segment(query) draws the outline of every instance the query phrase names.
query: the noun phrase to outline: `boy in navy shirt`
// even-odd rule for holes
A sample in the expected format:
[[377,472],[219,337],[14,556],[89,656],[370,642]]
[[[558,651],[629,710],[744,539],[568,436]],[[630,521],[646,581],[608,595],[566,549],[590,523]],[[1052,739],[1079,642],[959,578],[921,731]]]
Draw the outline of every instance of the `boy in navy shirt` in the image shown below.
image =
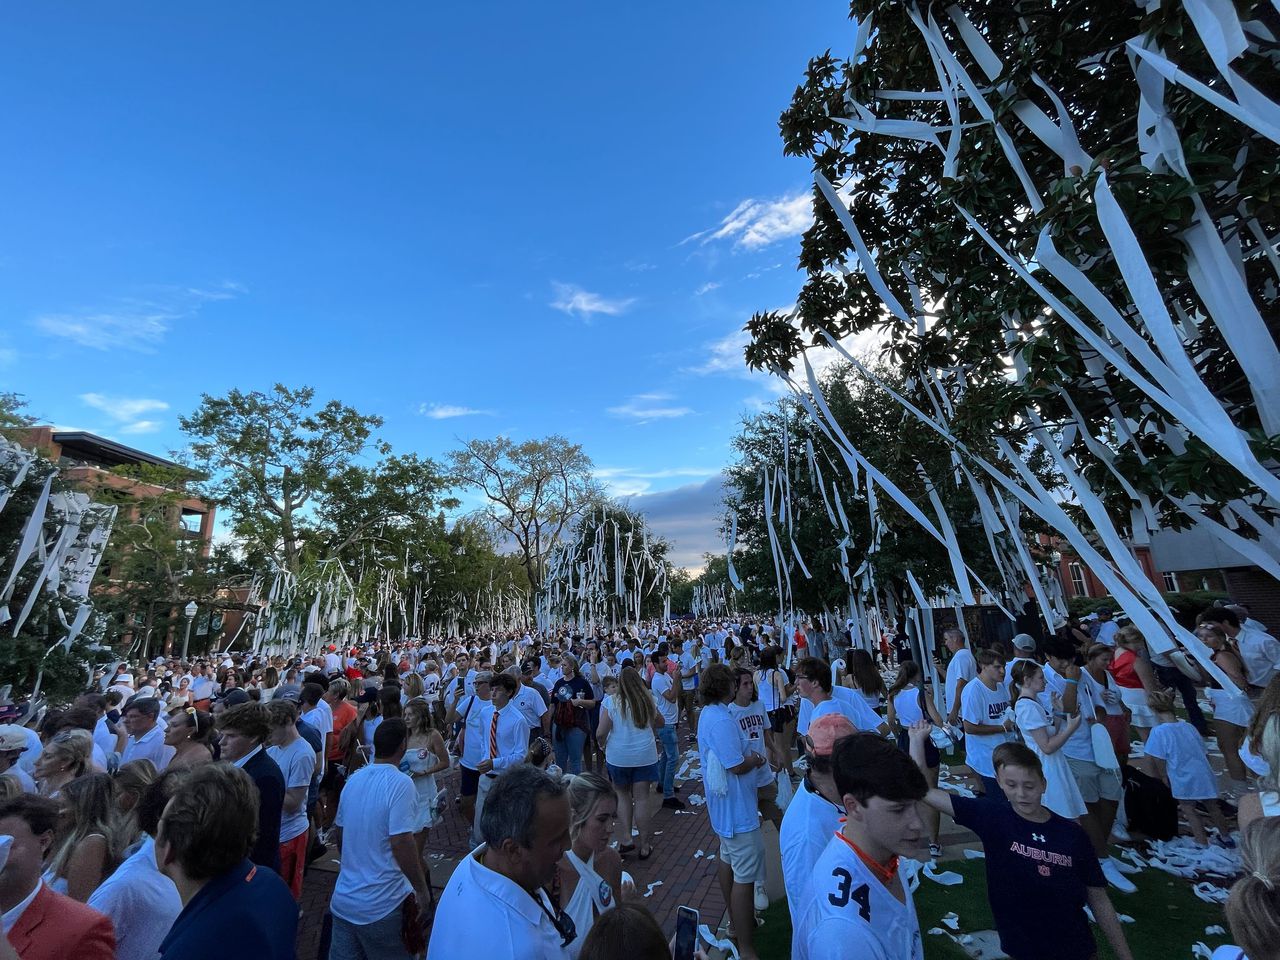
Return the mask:
[[[1083,908],[1088,904],[1118,960],[1133,960],[1118,918],[1106,890],[1106,882],[1088,836],[1076,822],[1053,813],[1041,803],[1046,786],[1039,757],[1021,743],[1004,743],[997,747],[992,756],[997,781],[1007,803],[990,798],[967,799],[933,787],[924,802],[974,831],[982,839],[986,855],[988,896],[1003,951],[1013,960],[1091,960],[1098,951]],[[925,741],[931,732],[928,723],[921,723],[910,729],[911,753],[918,766],[925,767]]]

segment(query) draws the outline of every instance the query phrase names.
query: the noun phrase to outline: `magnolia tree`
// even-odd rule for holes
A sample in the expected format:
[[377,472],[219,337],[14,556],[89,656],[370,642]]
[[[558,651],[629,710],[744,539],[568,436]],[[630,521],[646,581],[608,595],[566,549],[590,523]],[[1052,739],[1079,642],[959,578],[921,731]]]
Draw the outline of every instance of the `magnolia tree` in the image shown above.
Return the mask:
[[[1272,4],[1117,2],[1043,3],[971,0],[947,7],[889,0],[857,0],[845,60],[828,53],[813,59],[780,124],[787,154],[809,158],[815,175],[815,221],[803,238],[799,263],[808,275],[793,312],[754,315],[746,361],[790,379],[812,421],[835,445],[842,459],[949,550],[959,598],[972,596],[964,562],[976,545],[959,543],[946,512],[897,490],[859,450],[860,437],[842,434],[803,355],[809,344],[840,346],[851,335],[876,331],[900,383],[890,383],[850,356],[916,422],[949,444],[953,479],[971,489],[987,532],[1016,533],[1021,514],[1037,517],[1068,540],[1157,649],[1176,636],[1203,658],[1203,648],[1175,620],[1128,550],[1125,535],[1162,528],[1200,527],[1273,575],[1280,575],[1280,477],[1280,359],[1275,334],[1280,257],[1275,248],[1280,172],[1280,107],[1262,91],[1274,90],[1280,27]],[[1046,454],[1062,483],[1048,488],[1026,464],[1032,450]],[[1035,586],[1034,566],[1023,551],[1020,572]],[[1054,601],[1036,589],[1047,617]]]

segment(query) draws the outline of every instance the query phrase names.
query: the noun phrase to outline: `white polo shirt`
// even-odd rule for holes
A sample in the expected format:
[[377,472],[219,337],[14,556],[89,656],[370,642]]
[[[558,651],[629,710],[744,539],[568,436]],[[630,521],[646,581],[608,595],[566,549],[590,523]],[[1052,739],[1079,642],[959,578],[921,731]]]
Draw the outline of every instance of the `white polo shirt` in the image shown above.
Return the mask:
[[[448,960],[482,954],[505,960],[565,960],[568,954],[548,912],[554,909],[541,891],[537,892],[547,910],[540,906],[530,893],[505,876],[484,866],[480,861],[486,849],[482,844],[458,865],[440,898],[428,944],[427,960]],[[576,934],[579,942],[588,932],[580,929]]]
[[162,772],[176,751],[164,743],[164,729],[158,724],[140,738],[129,737],[121,759],[122,764],[138,759],[150,759],[158,772]]
[[538,690],[521,683],[516,693],[510,701],[521,715],[529,729],[536,729],[542,727],[542,718],[548,709],[548,705],[542,698]]

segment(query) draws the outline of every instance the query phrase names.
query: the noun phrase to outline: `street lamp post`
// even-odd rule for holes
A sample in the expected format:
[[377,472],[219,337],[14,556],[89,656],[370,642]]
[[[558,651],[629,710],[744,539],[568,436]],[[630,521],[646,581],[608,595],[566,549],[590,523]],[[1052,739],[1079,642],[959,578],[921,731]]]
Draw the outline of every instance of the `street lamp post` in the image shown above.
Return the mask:
[[184,609],[184,614],[186,621],[186,625],[182,650],[182,661],[185,662],[188,656],[188,650],[190,634],[192,623],[198,609],[197,605],[195,601],[190,601]]

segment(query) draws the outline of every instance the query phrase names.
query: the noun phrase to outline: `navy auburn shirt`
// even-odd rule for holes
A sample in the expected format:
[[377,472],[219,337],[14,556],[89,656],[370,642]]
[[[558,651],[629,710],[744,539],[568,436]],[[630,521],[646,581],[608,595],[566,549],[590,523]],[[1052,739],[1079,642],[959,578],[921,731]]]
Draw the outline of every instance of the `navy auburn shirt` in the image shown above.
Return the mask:
[[1022,818],[1008,803],[984,799],[972,799],[952,795],[955,822],[976,832],[984,844],[988,894],[1003,952],[1016,960],[1087,960],[1098,952],[1085,912],[1088,887],[1105,887],[1106,882],[1087,835],[1077,823],[1052,813],[1044,824]]
[[245,858],[239,865],[206,883],[184,907],[159,948],[161,960],[224,960],[228,957],[243,957],[255,960],[295,960],[298,907],[287,885],[276,873]]

